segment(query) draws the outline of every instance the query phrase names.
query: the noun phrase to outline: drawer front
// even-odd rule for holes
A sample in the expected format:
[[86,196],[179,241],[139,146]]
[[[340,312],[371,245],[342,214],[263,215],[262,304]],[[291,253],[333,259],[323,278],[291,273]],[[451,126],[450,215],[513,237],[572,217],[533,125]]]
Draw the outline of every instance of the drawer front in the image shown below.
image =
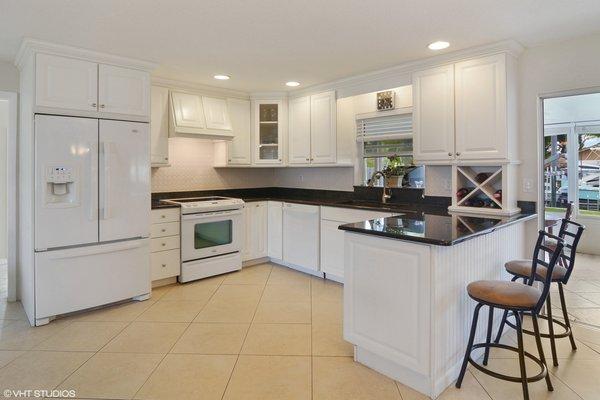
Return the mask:
[[152,224],[151,227],[151,238],[156,238],[168,236],[174,236],[180,234],[180,226],[179,222],[168,222],[170,223]]
[[151,238],[151,252],[155,252],[168,250],[179,249],[180,247],[180,237],[179,235],[173,236],[157,238]]
[[151,220],[152,224],[160,223],[173,222],[180,221],[180,208],[166,208],[164,209],[155,209],[151,211]]
[[389,212],[352,209],[348,208],[328,207],[321,207],[321,219],[324,220],[336,221],[348,223],[359,222],[379,218],[388,217],[394,215]]
[[170,250],[153,253],[151,253],[151,280],[156,280],[163,279],[179,275],[181,267],[180,256],[180,252],[178,248],[173,250]]

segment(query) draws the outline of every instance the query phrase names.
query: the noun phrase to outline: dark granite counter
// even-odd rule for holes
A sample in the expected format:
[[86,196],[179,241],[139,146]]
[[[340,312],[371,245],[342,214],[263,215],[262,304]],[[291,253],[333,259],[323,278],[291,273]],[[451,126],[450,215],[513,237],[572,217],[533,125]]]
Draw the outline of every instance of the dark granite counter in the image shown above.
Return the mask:
[[389,238],[442,246],[451,246],[481,235],[487,234],[515,223],[521,222],[535,218],[537,214],[520,214],[509,217],[468,216],[463,214],[438,213],[434,214],[426,211],[421,213],[407,213],[397,216],[341,225],[339,229],[363,234],[380,236]]

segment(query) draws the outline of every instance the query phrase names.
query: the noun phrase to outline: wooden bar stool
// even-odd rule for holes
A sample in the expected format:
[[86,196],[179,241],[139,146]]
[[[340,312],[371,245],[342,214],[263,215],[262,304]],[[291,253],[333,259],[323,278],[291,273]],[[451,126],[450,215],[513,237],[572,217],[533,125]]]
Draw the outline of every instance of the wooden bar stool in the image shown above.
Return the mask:
[[[561,225],[558,236],[564,240],[564,246],[562,254],[557,265],[552,272],[551,281],[558,284],[559,294],[564,322],[556,319],[552,317],[551,296],[549,292],[546,301],[546,314],[539,317],[548,321],[548,333],[542,333],[541,337],[550,339],[551,349],[554,367],[559,365],[557,357],[555,339],[560,338],[569,337],[573,351],[577,349],[568,315],[564,294],[563,285],[567,284],[573,271],[578,243],[586,227],[582,225],[565,218],[561,220]],[[505,268],[509,273],[513,275],[512,282],[522,278],[525,282],[532,277],[532,264],[531,260],[514,260],[506,263]],[[497,335],[495,339],[495,343],[499,342],[505,324],[513,328],[517,326],[508,320],[509,314],[507,310],[504,313]],[[535,279],[541,281],[546,279],[547,271],[544,267],[536,270]],[[559,333],[554,333],[554,324],[558,325],[565,330]],[[551,248],[556,245],[552,240],[545,244]],[[523,329],[523,332],[531,335],[532,331]]]
[[[468,362],[482,372],[496,378],[512,382],[521,382],[524,399],[529,400],[528,383],[545,379],[549,391],[553,390],[541,342],[537,317],[543,306],[550,289],[551,275],[563,250],[563,239],[540,230],[533,255],[531,279],[526,283],[511,281],[488,280],[472,282],[467,287],[467,291],[470,297],[477,302],[475,309],[466,351],[459,376],[455,386],[460,389],[466,370]],[[499,348],[519,353],[520,376],[512,376],[494,372],[475,362],[471,356],[472,351],[479,348],[484,348],[484,354],[483,365],[487,365],[490,348]],[[491,338],[494,308],[511,311],[515,315],[518,343],[518,347],[495,343],[491,343]],[[539,359],[524,350],[522,331],[522,313],[529,313],[532,318],[537,347],[539,354]],[[486,342],[473,344],[480,310],[483,305],[489,306],[489,312]],[[545,268],[549,272],[543,282],[542,290],[532,286],[536,272],[540,268]],[[536,376],[528,377],[526,371],[525,356],[540,366],[540,371]],[[545,245],[550,240],[554,240],[556,245],[551,248]]]

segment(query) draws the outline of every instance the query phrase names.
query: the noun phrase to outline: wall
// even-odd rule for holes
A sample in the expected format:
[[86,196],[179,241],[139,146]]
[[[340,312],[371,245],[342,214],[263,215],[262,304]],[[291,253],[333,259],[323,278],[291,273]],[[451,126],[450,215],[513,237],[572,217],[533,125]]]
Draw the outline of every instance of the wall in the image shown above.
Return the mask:
[[244,188],[272,186],[274,182],[274,169],[213,168],[214,160],[213,142],[194,138],[169,138],[169,155],[171,167],[152,168],[151,180],[152,192],[222,189],[231,188]]
[[0,61],[0,90],[18,92],[19,88],[19,74],[17,68],[10,62]]
[[7,160],[7,142],[8,122],[9,114],[8,101],[4,100],[0,100],[0,260],[7,258],[7,205],[7,176],[6,172]]

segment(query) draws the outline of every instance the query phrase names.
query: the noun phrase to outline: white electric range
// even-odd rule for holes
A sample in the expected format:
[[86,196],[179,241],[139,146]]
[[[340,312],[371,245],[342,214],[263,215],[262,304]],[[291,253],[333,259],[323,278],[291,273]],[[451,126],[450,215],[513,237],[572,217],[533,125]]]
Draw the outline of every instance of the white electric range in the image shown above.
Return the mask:
[[245,201],[235,198],[213,196],[209,197],[186,198],[162,200],[163,203],[176,204],[180,206],[181,212],[181,254],[182,264],[179,279],[182,283],[241,269],[242,265],[241,255],[244,227],[243,210]]

